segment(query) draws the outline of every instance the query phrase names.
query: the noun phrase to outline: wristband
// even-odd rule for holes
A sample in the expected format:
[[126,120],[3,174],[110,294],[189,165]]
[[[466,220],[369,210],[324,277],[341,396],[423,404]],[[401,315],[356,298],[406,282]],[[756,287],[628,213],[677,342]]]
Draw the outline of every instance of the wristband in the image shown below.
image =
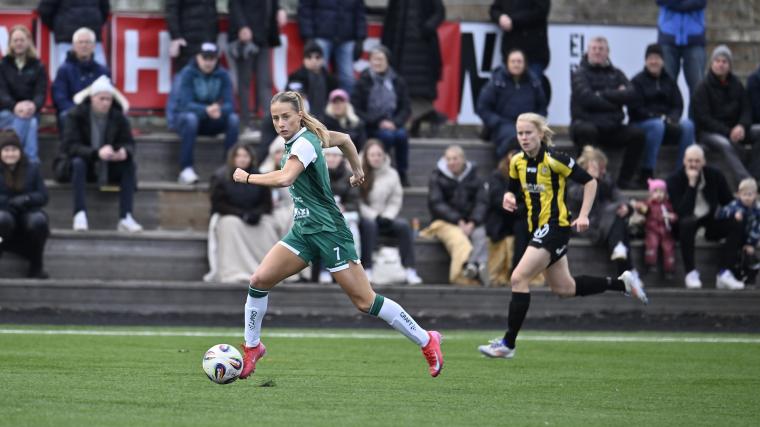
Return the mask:
[[249,178],[251,174],[249,172],[246,179],[246,184],[250,184],[249,182]]

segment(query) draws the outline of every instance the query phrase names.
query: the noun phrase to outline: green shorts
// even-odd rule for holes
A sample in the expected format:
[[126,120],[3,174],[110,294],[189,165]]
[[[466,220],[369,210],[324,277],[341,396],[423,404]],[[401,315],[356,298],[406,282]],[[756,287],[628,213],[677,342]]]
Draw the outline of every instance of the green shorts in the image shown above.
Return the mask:
[[359,256],[357,256],[352,234],[347,227],[340,227],[334,232],[321,232],[313,234],[302,234],[291,230],[279,243],[304,260],[307,264],[311,264],[317,258],[321,259],[323,267],[332,273],[349,268],[349,261],[360,262]]

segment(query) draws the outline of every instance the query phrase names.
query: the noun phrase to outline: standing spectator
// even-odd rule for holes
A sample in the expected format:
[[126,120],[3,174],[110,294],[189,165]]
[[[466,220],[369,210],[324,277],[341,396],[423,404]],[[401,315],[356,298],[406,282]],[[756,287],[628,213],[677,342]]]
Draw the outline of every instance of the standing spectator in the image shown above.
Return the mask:
[[0,63],[0,128],[12,127],[18,135],[27,158],[32,162],[39,163],[37,130],[39,113],[45,102],[48,80],[44,64],[38,59],[36,50],[32,41],[32,35],[26,27],[19,25],[13,27],[9,34],[9,42],[7,54]]
[[667,196],[667,186],[664,180],[652,178],[649,182],[649,199],[645,202],[637,202],[636,209],[646,217],[645,226],[645,264],[650,271],[657,267],[659,250],[662,249],[663,270],[668,281],[672,280],[675,269],[675,243],[672,233],[673,227],[678,218]]
[[323,122],[328,130],[342,132],[348,134],[356,147],[357,151],[361,152],[365,144],[367,138],[365,124],[356,114],[350,101],[350,97],[347,92],[342,89],[335,89],[330,93],[328,105],[325,110],[325,114]]
[[752,143],[750,131],[752,120],[752,113],[749,98],[741,82],[732,72],[732,53],[725,45],[719,45],[713,51],[710,63],[710,70],[694,91],[691,106],[699,141],[703,144],[722,153],[732,170],[740,180],[750,176],[760,177],[760,139],[752,146],[752,158],[749,171],[742,162],[742,144]]
[[486,186],[487,191],[483,192],[487,199],[487,210],[484,223],[488,242],[488,274],[490,286],[498,287],[507,286],[511,275],[512,268],[520,258],[514,261],[514,249],[515,245],[514,226],[517,214],[503,209],[503,196],[508,191],[509,183],[509,165],[511,158],[511,154],[507,154],[500,160],[497,167],[488,178]]
[[212,215],[209,228],[210,244],[209,258],[212,274],[206,276],[204,280],[231,283],[245,283],[249,281],[251,272],[256,270],[271,246],[275,244],[279,238],[271,213],[272,209],[272,197],[269,188],[255,185],[239,185],[233,181],[232,176],[237,167],[249,173],[258,173],[254,151],[250,145],[237,144],[230,149],[227,163],[218,169],[211,178],[210,186],[211,208]]
[[664,58],[666,71],[673,79],[677,81],[683,61],[684,76],[692,94],[704,75],[704,65],[706,61],[705,44],[705,10],[708,0],[656,0],[660,8],[658,19],[658,44],[663,47]]
[[408,86],[408,90],[411,101],[412,119],[411,130],[412,136],[417,136],[422,121],[428,121],[434,129],[446,121],[446,117],[434,109],[433,102],[438,98],[437,85],[442,75],[442,62],[437,29],[445,19],[445,7],[442,0],[420,0],[414,1],[390,0],[383,23],[382,44],[390,50],[391,54],[388,58],[396,72],[403,77]]
[[392,236],[398,240],[402,266],[406,268],[406,280],[409,285],[422,284],[422,280],[418,275],[415,268],[414,237],[413,231],[407,220],[398,216],[403,204],[403,190],[398,174],[390,165],[390,160],[386,154],[381,143],[375,140],[370,140],[363,152],[363,161],[365,176],[365,182],[361,187],[360,212],[362,219],[362,234],[365,240],[361,253],[362,263],[370,278],[372,273],[372,253],[376,248],[379,236]]
[[490,8],[490,15],[492,22],[496,23],[503,31],[501,48],[502,56],[506,58],[509,52],[515,49],[523,51],[527,57],[527,66],[537,79],[541,79],[547,99],[551,96],[549,83],[543,74],[550,61],[550,54],[547,31],[549,14],[551,6],[550,0],[495,0]]
[[183,68],[200,50],[202,43],[207,42],[216,42],[218,31],[218,20],[215,0],[165,0],[165,16],[171,40],[170,49],[170,56],[175,59],[173,68],[176,73]]
[[632,79],[632,83],[637,96],[629,107],[628,112],[633,125],[643,130],[645,134],[645,147],[641,165],[643,177],[649,178],[653,176],[660,147],[664,143],[679,143],[678,165],[682,163],[683,153],[688,146],[694,143],[694,124],[688,119],[681,119],[683,111],[683,102],[680,90],[676,82],[663,68],[663,54],[662,47],[656,44],[651,44],[646,48],[645,61],[645,68]]
[[524,53],[519,50],[512,50],[505,58],[505,66],[499,66],[492,74],[491,80],[483,87],[477,101],[477,112],[490,134],[491,140],[497,148],[496,153],[501,158],[509,151],[519,149],[516,138],[516,130],[515,125],[517,117],[522,113],[534,112],[546,117],[547,111],[547,102],[540,81],[527,70]]
[[436,238],[443,243],[451,257],[449,279],[451,283],[466,285],[476,284],[475,279],[479,278],[483,284],[487,284],[487,239],[484,224],[487,208],[485,196],[481,194],[485,189],[482,181],[477,175],[474,165],[466,160],[464,151],[461,147],[454,145],[447,148],[444,156],[439,161],[430,178],[428,204],[433,222],[420,233],[425,237]]
[[752,112],[752,116],[751,137],[754,142],[760,140],[760,66],[758,69],[749,76],[747,82],[747,89],[750,101]]
[[[280,6],[279,0],[229,0],[229,11],[228,52],[232,59],[229,64],[237,78],[238,99],[240,106],[240,116],[249,136],[260,135],[259,131],[255,129],[252,121],[260,109],[266,112],[273,93],[271,54],[272,48],[280,46],[279,29],[287,23],[287,14]],[[249,111],[250,101],[250,83],[252,75],[255,76],[255,94],[253,111]]]
[[[73,36],[82,28],[88,28],[93,33],[93,37],[91,49],[94,49],[94,60],[103,65],[107,65],[101,38],[102,30],[109,16],[110,10],[110,0],[41,0],[38,6],[37,11],[43,23],[55,34],[56,48],[56,58],[51,63],[59,65],[64,58],[68,58],[67,54],[72,47],[72,43],[77,43]],[[88,86],[90,82],[83,85]]]
[[675,229],[680,246],[686,274],[685,284],[688,289],[702,288],[699,272],[695,269],[695,238],[699,228],[705,228],[705,239],[712,241],[725,240],[719,253],[718,263],[721,273],[716,277],[720,287],[738,288],[742,284],[733,275],[730,269],[737,263],[737,253],[733,250],[741,244],[744,227],[743,223],[735,218],[717,219],[716,212],[719,208],[731,202],[733,198],[723,173],[719,170],[706,165],[703,148],[696,144],[687,148],[684,157],[684,165],[667,178],[667,190],[674,210],[678,217],[678,222]]
[[322,48],[316,42],[310,41],[305,45],[303,53],[303,65],[288,77],[287,90],[295,91],[301,93],[308,102],[309,106],[309,113],[317,118],[321,121],[324,117],[325,110],[328,100],[328,95],[337,88],[337,83],[333,76],[328,72],[325,66]]
[[104,75],[110,77],[110,71],[103,65],[93,59],[93,52],[95,44],[95,33],[88,28],[83,28],[77,30],[72,37],[73,49],[67,53],[65,62],[59,67],[52,85],[51,94],[57,113],[59,131],[63,136],[65,121],[65,114],[75,106],[73,99],[74,95],[91,85],[98,78]]
[[367,36],[367,29],[365,5],[363,0],[299,0],[298,5],[297,16],[300,35],[303,40],[316,42],[321,48],[327,63],[333,63],[340,87],[351,95],[355,81],[353,65],[363,52],[364,40]]
[[[743,260],[752,259],[752,263],[743,262],[732,270],[736,277],[748,277],[752,279],[748,283],[754,284],[754,280],[757,274],[757,266],[750,266],[757,263],[755,255],[757,246],[760,239],[760,207],[757,200],[758,192],[758,186],[754,178],[746,178],[739,183],[737,197],[730,203],[720,209],[717,216],[719,220],[732,218],[744,224],[742,239],[738,241],[739,247],[733,248],[734,252],[741,252]],[[729,282],[718,282],[722,287],[730,289],[742,289],[745,285],[731,287]]]
[[189,63],[181,72],[175,128],[182,139],[179,182],[185,184],[195,183],[200,179],[193,168],[194,160],[194,147],[198,135],[210,135],[225,134],[224,148],[226,153],[237,142],[239,131],[239,117],[233,110],[231,81],[228,72],[218,64],[218,47],[212,43],[204,43],[194,62]]
[[29,260],[28,278],[47,279],[48,275],[43,268],[43,253],[46,240],[49,234],[48,217],[41,209],[48,201],[48,194],[38,164],[29,161],[24,153],[17,135],[12,131],[0,131],[0,255],[4,250],[17,252]]
[[67,114],[64,136],[60,148],[61,154],[66,160],[60,163],[57,168],[59,180],[65,181],[69,175],[71,180],[74,211],[73,229],[77,231],[86,231],[89,227],[86,213],[85,186],[87,181],[97,181],[102,187],[118,181],[120,188],[120,219],[117,226],[118,231],[139,232],[143,227],[133,219],[133,197],[136,186],[135,146],[129,122],[124,114],[120,99],[107,76],[102,76],[76,98],[84,97],[83,101]]
[[636,169],[639,164],[645,141],[644,133],[639,128],[624,124],[625,115],[623,107],[636,99],[635,90],[622,71],[614,67],[609,60],[609,47],[606,38],[598,36],[591,39],[587,52],[584,56],[579,67],[572,75],[571,110],[572,119],[570,133],[574,143],[579,151],[586,145],[598,146],[604,145],[624,149],[622,165],[617,178],[617,185],[622,189],[645,188],[645,179],[633,180]]
[[390,53],[384,46],[377,46],[370,53],[370,67],[362,73],[355,87],[354,106],[358,115],[367,125],[368,136],[380,139],[383,143],[387,153],[393,148],[395,157],[396,167],[403,186],[410,186],[407,176],[409,149],[408,135],[404,127],[411,113],[410,100],[405,80],[394,71],[389,65]]

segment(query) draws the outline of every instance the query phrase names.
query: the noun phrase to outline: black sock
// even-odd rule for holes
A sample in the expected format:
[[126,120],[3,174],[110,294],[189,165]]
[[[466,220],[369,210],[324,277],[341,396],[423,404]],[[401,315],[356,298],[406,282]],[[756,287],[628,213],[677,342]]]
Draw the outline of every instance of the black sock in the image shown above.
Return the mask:
[[609,277],[577,276],[579,277],[574,278],[576,283],[576,296],[586,296],[605,292],[606,290],[625,291],[625,285],[623,281]]
[[515,348],[516,344],[516,338],[529,309],[531,295],[528,293],[521,293],[513,292],[509,307],[508,318],[508,329],[504,337],[504,341],[507,347],[511,348]]

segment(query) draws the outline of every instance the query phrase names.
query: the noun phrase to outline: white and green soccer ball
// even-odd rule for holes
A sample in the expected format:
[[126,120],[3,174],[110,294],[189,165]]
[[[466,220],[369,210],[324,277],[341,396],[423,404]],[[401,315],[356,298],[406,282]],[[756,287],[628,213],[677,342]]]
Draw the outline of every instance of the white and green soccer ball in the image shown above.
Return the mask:
[[243,366],[243,359],[239,351],[233,346],[226,344],[219,344],[212,347],[205,353],[202,363],[203,369],[209,379],[218,384],[228,384],[233,382],[238,379]]

